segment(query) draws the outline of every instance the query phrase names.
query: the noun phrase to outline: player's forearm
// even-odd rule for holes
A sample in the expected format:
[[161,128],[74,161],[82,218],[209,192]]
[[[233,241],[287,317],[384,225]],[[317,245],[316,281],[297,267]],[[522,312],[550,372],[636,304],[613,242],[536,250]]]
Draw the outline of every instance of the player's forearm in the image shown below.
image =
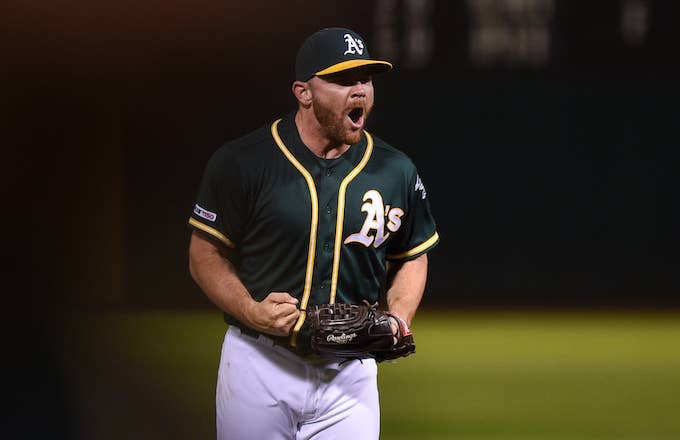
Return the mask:
[[230,261],[221,254],[220,249],[210,241],[202,237],[197,232],[192,235],[189,253],[190,269],[193,278],[209,299],[222,310],[246,326],[260,332],[276,336],[285,336],[289,334],[299,315],[297,307],[300,301],[286,292],[270,292],[264,300],[258,302],[254,300],[238,276],[234,267]]
[[255,302],[237,275],[233,264],[220,253],[218,248],[208,241],[194,234],[191,239],[189,254],[189,266],[192,277],[207,297],[218,307],[223,311],[248,325],[247,312]]
[[427,254],[423,254],[417,258],[391,267],[389,277],[391,281],[386,295],[388,310],[396,314],[403,319],[410,325],[419,305],[423,295],[426,283],[428,266]]

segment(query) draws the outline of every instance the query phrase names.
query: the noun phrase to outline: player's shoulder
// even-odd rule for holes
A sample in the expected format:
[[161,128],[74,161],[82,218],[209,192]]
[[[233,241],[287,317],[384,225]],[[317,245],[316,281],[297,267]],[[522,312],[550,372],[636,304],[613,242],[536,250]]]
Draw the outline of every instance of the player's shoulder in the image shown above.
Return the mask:
[[405,152],[394,146],[390,144],[383,139],[373,133],[369,133],[373,140],[374,150],[375,154],[383,155],[388,157],[393,160],[402,161],[406,163],[412,163],[411,159]]
[[415,168],[414,162],[407,153],[392,145],[373,133],[369,133],[373,140],[374,155],[375,159],[389,163],[394,167],[399,167],[407,171],[409,171]]
[[266,124],[254,130],[237,138],[226,141],[213,153],[211,161],[218,162],[222,162],[226,161],[243,163],[254,162],[261,162],[265,154],[272,152],[272,144],[273,142],[270,129],[271,124]]

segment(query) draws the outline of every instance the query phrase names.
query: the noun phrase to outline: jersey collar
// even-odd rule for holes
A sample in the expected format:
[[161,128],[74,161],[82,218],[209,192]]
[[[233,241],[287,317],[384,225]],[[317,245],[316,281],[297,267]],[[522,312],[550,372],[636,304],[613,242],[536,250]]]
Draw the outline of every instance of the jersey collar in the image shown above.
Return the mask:
[[278,129],[279,135],[294,156],[309,169],[315,169],[316,167],[327,168],[333,168],[342,164],[347,165],[349,169],[354,168],[362,158],[366,149],[367,141],[365,131],[362,135],[361,139],[358,144],[353,145],[343,154],[339,157],[334,159],[326,159],[320,158],[313,153],[302,141],[295,123],[296,110],[284,117],[279,125]]

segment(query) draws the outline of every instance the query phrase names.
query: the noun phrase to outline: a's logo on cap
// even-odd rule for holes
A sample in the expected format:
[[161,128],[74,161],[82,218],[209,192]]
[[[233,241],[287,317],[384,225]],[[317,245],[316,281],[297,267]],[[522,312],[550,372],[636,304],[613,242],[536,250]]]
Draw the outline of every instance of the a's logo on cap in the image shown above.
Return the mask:
[[364,46],[361,39],[355,39],[347,32],[344,36],[345,41],[347,44],[347,49],[344,53],[344,55],[351,54],[356,54],[363,55]]

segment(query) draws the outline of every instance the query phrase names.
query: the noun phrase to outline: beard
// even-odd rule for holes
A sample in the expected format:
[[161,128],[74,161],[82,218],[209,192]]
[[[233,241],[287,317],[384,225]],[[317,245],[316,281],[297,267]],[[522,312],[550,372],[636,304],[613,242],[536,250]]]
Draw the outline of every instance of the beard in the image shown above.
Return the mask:
[[[339,113],[335,113],[332,109],[323,105],[320,101],[313,100],[313,108],[316,119],[324,130],[326,135],[332,144],[341,145],[354,145],[360,142],[363,129],[354,129],[347,126],[347,121],[348,115],[345,109]],[[363,116],[365,122],[372,108],[364,108]]]

